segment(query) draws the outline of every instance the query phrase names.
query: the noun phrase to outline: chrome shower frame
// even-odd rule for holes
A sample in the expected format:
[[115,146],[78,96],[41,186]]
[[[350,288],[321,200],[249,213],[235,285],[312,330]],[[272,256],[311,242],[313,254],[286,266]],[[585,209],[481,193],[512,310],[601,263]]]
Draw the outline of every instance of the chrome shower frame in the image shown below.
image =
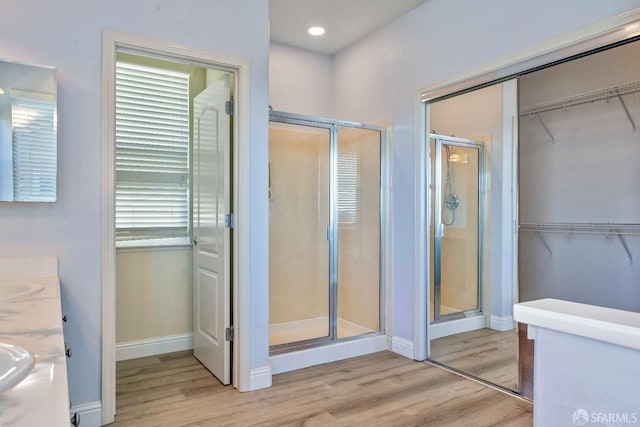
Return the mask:
[[[434,289],[433,320],[431,324],[466,317],[470,315],[480,315],[483,311],[483,294],[484,280],[483,251],[484,231],[487,207],[485,193],[485,159],[484,146],[482,142],[469,139],[431,133],[428,137],[429,141],[434,140],[434,182],[432,183],[434,191],[434,205],[432,209],[434,224],[434,263],[433,267],[434,275]],[[442,240],[444,236],[444,224],[442,218],[443,201],[442,196],[442,149],[444,145],[469,148],[478,150],[478,240],[477,249],[478,253],[477,298],[478,303],[476,309],[464,311],[443,315],[441,311],[442,281],[441,263],[442,259]]]
[[[317,128],[326,129],[330,132],[329,167],[329,222],[327,228],[327,236],[329,243],[329,336],[270,346],[270,355],[274,355],[324,345],[355,340],[385,334],[386,317],[385,312],[386,301],[387,253],[387,229],[389,205],[389,199],[388,146],[385,128],[361,123],[269,110],[269,122],[275,122]],[[337,191],[338,171],[338,131],[340,127],[370,130],[379,132],[380,136],[379,219],[379,234],[380,238],[379,247],[379,325],[377,331],[345,338],[338,338],[338,223]]]

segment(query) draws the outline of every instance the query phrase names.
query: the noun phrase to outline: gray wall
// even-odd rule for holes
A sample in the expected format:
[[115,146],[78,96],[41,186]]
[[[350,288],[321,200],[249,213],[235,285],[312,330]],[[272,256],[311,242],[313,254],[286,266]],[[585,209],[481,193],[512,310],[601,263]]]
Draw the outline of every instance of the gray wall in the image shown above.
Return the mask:
[[251,175],[249,186],[252,192],[250,219],[251,239],[251,265],[244,266],[252,286],[251,317],[252,367],[268,366],[267,199],[267,174],[268,2],[258,0],[219,0],[180,2],[157,0],[138,2],[116,0],[107,2],[23,0],[3,2],[0,30],[0,57],[26,62],[57,66],[58,88],[58,202],[54,204],[0,204],[0,256],[58,255],[64,308],[71,320],[65,330],[66,339],[74,351],[68,365],[71,401],[75,404],[99,401],[101,397],[101,252],[102,182],[102,99],[101,95],[102,29],[107,28],[249,59],[251,63]]

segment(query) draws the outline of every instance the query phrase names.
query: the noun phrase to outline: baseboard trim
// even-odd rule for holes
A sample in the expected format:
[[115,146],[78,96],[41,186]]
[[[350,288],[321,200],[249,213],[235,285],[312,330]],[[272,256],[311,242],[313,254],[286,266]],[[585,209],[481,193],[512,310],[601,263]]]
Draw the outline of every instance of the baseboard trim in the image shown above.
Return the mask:
[[429,339],[431,340],[451,335],[475,330],[485,328],[486,326],[486,320],[484,315],[477,315],[454,320],[451,320],[429,325],[428,331],[429,333]]
[[102,424],[102,406],[100,401],[96,401],[83,404],[76,405],[72,405],[70,409],[70,417],[77,413],[80,421],[79,425],[83,427],[100,427]]
[[410,359],[414,359],[414,348],[413,341],[401,337],[395,336],[391,338],[391,351],[405,357]]
[[387,350],[387,335],[376,335],[378,336],[364,338],[313,348],[276,355],[270,357],[270,362],[272,374],[277,374],[331,362],[381,351]]
[[248,391],[252,391],[271,387],[272,383],[272,370],[270,365],[251,369],[250,380],[250,386]]
[[514,329],[516,325],[514,320],[512,316],[493,316],[493,314],[490,318],[490,327],[492,330],[501,331],[499,332],[508,331]]
[[116,361],[126,360],[179,351],[193,349],[193,334],[190,333],[165,336],[141,340],[124,342],[116,344]]

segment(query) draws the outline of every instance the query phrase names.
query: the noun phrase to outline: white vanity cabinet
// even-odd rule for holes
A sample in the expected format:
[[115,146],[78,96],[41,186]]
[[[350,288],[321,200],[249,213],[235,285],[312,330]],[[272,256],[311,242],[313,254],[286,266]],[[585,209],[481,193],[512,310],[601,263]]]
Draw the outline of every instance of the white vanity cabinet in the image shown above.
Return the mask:
[[535,340],[534,385],[534,427],[581,425],[590,424],[614,425],[633,424],[640,422],[640,410],[637,394],[640,371],[640,313],[631,312],[553,299],[543,299],[514,305],[514,320],[528,325],[528,337]]

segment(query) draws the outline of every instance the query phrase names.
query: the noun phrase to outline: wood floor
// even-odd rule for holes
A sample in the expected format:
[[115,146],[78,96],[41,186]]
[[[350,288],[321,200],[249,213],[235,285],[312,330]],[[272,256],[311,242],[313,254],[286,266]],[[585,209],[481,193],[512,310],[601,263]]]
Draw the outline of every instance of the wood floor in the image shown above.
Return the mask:
[[162,356],[119,362],[117,366],[117,412],[114,426],[408,426],[532,426],[532,405],[526,402],[422,362],[416,362],[389,352],[382,352],[273,376],[272,388],[242,394],[229,386],[223,386],[191,356],[191,352],[180,352]]
[[517,362],[518,343],[516,330],[501,332],[485,328],[436,339],[431,341],[431,355],[432,359],[446,365],[490,382],[512,390],[517,390],[518,367]]

